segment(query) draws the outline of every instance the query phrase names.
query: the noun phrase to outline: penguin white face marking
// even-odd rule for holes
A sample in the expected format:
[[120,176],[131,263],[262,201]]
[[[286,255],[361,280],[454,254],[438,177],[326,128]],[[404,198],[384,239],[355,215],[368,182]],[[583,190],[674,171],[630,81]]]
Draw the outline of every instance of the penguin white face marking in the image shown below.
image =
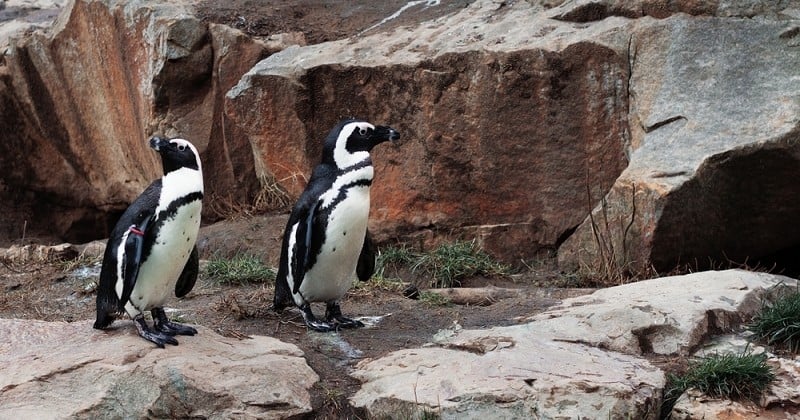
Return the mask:
[[375,128],[372,124],[365,122],[355,122],[344,125],[337,138],[333,154],[334,160],[338,168],[346,168],[357,164],[371,157],[368,151],[358,151],[352,152],[347,149],[348,141],[353,134],[357,132],[361,136],[366,136],[369,132]]

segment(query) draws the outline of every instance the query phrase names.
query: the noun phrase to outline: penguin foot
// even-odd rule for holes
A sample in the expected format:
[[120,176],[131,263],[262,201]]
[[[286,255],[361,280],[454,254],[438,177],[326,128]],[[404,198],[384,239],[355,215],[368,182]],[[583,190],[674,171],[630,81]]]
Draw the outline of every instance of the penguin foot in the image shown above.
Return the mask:
[[340,316],[333,319],[336,321],[336,328],[344,328],[348,329],[355,328],[360,328],[364,327],[363,322],[342,316]]
[[318,320],[313,313],[309,304],[305,303],[300,307],[306,326],[311,329],[315,331],[322,332],[328,332],[333,331],[337,328],[333,325],[328,322]]
[[334,323],[336,329],[343,328],[359,328],[364,327],[364,324],[360,321],[348,318],[342,315],[340,305],[336,302],[329,302],[326,307],[326,319],[328,323]]
[[157,331],[166,335],[172,336],[177,335],[183,335],[192,336],[198,333],[195,328],[185,325],[169,321],[164,310],[161,308],[155,308],[151,310],[154,321],[154,326]]
[[147,324],[142,314],[140,314],[134,318],[134,322],[141,337],[156,344],[159,348],[165,348],[165,344],[178,345],[177,340],[171,336],[158,331],[153,331]]

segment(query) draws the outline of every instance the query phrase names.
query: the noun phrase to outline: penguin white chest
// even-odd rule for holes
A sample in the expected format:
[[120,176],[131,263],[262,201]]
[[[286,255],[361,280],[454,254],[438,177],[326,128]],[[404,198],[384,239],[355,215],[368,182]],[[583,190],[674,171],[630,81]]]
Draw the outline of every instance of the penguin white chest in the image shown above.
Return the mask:
[[323,244],[314,266],[308,271],[300,288],[300,292],[307,301],[328,301],[341,299],[350,288],[355,277],[356,266],[366,233],[370,203],[369,185],[356,185],[348,188],[344,199],[336,204],[330,211]]
[[163,220],[156,220],[160,227],[149,254],[141,265],[137,281],[130,298],[135,307],[142,311],[163,305],[167,298],[173,295],[177,281],[195,245],[199,230],[202,206],[200,200],[195,200],[177,208],[174,214],[167,214]]

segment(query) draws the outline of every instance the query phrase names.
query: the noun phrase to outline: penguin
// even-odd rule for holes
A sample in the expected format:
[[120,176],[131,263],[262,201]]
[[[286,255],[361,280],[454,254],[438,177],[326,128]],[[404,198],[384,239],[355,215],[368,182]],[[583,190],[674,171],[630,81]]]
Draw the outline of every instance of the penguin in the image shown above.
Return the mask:
[[[123,214],[110,234],[104,254],[96,300],[97,317],[93,327],[97,329],[106,329],[118,316],[126,313],[134,322],[140,336],[162,348],[167,344],[178,345],[175,335],[196,335],[196,329],[170,321],[162,307],[172,291],[179,298],[189,293],[195,284],[199,268],[199,259],[196,243],[199,230],[204,189],[201,163],[197,149],[188,140],[154,137],[149,140],[150,147],[160,154],[164,175],[150,184]],[[151,311],[154,327],[149,327],[144,317],[144,311]]]
[[[374,273],[375,249],[367,231],[367,224],[370,205],[370,188],[373,178],[373,169],[370,152],[376,145],[389,141],[395,143],[401,137],[397,131],[387,126],[375,126],[366,121],[358,119],[346,119],[338,123],[330,132],[324,141],[321,163],[314,168],[307,185],[292,210],[284,232],[273,303],[273,310],[280,311],[293,304],[301,310],[306,325],[309,329],[322,332],[361,327],[363,322],[343,317],[339,302],[351,287],[356,275],[362,280],[367,280]],[[326,306],[325,320],[317,319],[310,306],[312,302],[324,302]]]

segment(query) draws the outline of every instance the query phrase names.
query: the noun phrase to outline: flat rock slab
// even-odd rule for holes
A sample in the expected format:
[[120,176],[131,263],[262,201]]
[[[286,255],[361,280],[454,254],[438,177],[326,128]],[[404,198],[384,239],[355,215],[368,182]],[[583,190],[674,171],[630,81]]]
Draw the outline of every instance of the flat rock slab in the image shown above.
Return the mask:
[[749,319],[761,309],[762,304],[787,291],[796,290],[797,281],[789,277],[739,270],[699,272],[687,275],[665,277],[598,290],[591,294],[565,300],[561,305],[531,318],[537,326],[537,331],[559,340],[580,342],[629,354],[652,353],[666,355],[688,355],[715,331],[728,331]]
[[796,280],[781,276],[737,270],[729,270],[661,278],[600,290],[588,295],[565,300],[560,306],[533,317],[527,324],[481,330],[452,329],[439,332],[426,347],[396,351],[378,359],[361,361],[351,374],[364,383],[351,400],[354,406],[363,407],[372,415],[378,417],[400,413],[414,418],[427,410],[444,418],[615,418],[658,419],[665,374],[642,356],[642,352],[668,354],[687,352],[707,340],[714,331],[737,326],[760,308],[762,300],[784,291],[796,290]]
[[271,338],[258,336],[243,341],[224,337],[198,325],[198,336],[178,338],[180,345],[160,349],[139,337],[130,321],[116,321],[114,330],[102,331],[92,329],[91,320],[69,323],[11,319],[0,320],[0,418],[184,418],[191,417],[214,418],[280,418],[312,412],[309,390],[320,378],[307,364],[299,347]]
[[406,414],[410,418],[424,411],[438,414],[443,418],[473,419],[494,418],[578,418],[589,413],[596,413],[598,418],[615,418],[614,413],[629,413],[634,418],[646,418],[647,407],[654,412],[660,401],[660,392],[665,382],[664,374],[645,359],[579,344],[541,339],[531,324],[494,329],[478,341],[451,346],[411,349],[394,352],[383,358],[359,363],[353,375],[365,383],[351,400],[354,406],[367,408],[371,415],[378,417],[392,413]]

